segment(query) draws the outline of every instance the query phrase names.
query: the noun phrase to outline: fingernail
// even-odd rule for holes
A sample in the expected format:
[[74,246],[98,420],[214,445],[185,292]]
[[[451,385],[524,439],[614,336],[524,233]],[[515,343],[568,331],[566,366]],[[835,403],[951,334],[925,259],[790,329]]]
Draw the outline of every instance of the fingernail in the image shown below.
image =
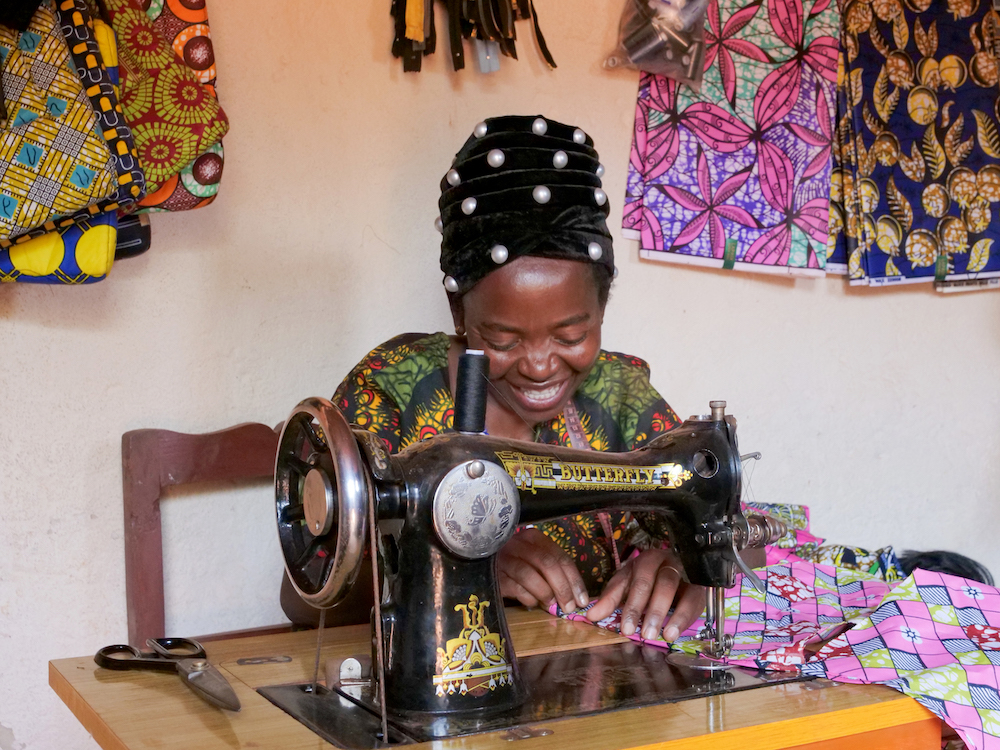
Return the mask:
[[669,625],[664,632],[664,640],[668,642],[673,642],[679,637],[680,633],[678,628],[673,625]]
[[635,625],[632,616],[625,616],[622,622],[621,630],[622,634],[628,636],[632,635],[635,631]]
[[568,614],[575,613],[577,610],[577,606],[572,602],[568,602],[560,607],[563,611]]
[[647,624],[643,629],[642,633],[642,637],[646,640],[654,640],[657,634],[656,629],[652,624]]
[[581,608],[586,606],[589,602],[589,596],[585,590],[578,590],[575,594],[576,599],[577,603]]

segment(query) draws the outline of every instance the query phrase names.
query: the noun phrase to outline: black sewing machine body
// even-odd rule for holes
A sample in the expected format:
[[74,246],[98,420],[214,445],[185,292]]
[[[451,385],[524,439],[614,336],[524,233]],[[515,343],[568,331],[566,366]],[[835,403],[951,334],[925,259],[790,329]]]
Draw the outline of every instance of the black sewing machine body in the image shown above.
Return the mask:
[[741,470],[734,419],[715,401],[712,416],[696,417],[638,450],[622,454],[588,451],[468,434],[438,435],[391,456],[374,434],[348,427],[335,407],[318,399],[303,403],[287,423],[280,442],[277,469],[279,531],[290,577],[303,598],[318,606],[331,606],[353,585],[366,535],[375,527],[383,581],[374,619],[373,662],[380,667],[386,712],[400,718],[483,712],[512,712],[526,696],[506,624],[497,576],[497,554],[518,525],[605,509],[629,510],[655,518],[680,556],[687,580],[720,592],[734,582],[738,548],[748,545],[752,533],[740,510]]
[[376,496],[401,498],[395,509],[401,524],[379,523],[391,531],[391,542],[382,535],[386,595],[381,606],[383,637],[386,649],[386,699],[393,710],[438,713],[474,709],[507,710],[523,702],[523,691],[504,616],[497,574],[497,553],[516,525],[611,508],[657,514],[673,539],[690,540],[676,546],[690,582],[726,587],[733,582],[732,544],[726,523],[739,516],[740,467],[733,426],[728,421],[690,421],[675,433],[665,435],[646,448],[625,454],[602,453],[458,434],[434,437],[388,459],[394,477],[375,482]]

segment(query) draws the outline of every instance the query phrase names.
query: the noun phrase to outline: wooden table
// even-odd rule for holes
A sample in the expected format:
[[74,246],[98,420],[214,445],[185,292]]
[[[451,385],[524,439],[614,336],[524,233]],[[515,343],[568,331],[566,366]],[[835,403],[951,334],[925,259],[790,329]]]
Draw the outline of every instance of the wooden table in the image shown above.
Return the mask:
[[[790,683],[719,696],[541,723],[554,734],[519,741],[515,748],[529,750],[552,750],[576,746],[581,749],[622,750],[635,748],[673,750],[703,749],[771,750],[779,748],[818,750],[877,748],[881,750],[937,750],[940,745],[940,721],[912,699],[885,687],[822,683]],[[172,675],[153,672],[114,672],[97,668],[91,656],[50,661],[50,685],[104,750],[233,750],[237,748],[319,750],[330,745],[254,691],[258,686],[311,681],[315,658],[316,632],[307,631],[219,641],[205,644],[211,660],[228,678],[244,706],[235,714],[210,707]],[[508,609],[511,637],[520,656],[617,642],[625,639],[584,623],[557,620],[542,612]],[[328,630],[324,634],[323,659],[366,652],[370,639],[367,625]],[[501,731],[421,745],[439,750],[512,748]],[[283,663],[241,664],[236,660],[281,655],[292,659]]]

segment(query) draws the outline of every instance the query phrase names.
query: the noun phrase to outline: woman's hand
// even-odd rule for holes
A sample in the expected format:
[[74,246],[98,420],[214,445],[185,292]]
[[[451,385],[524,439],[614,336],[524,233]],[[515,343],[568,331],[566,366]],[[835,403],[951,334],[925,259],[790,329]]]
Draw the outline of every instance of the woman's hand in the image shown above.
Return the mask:
[[[617,607],[622,607],[621,632],[625,635],[633,635],[641,615],[643,622],[642,638],[649,640],[656,638],[662,630],[664,639],[672,643],[703,611],[705,604],[705,587],[684,583],[681,574],[681,564],[671,549],[648,549],[626,562],[607,584],[599,599],[587,613],[588,619],[595,622],[610,616]],[[668,621],[664,623],[671,605],[675,611]]]
[[571,558],[554,542],[537,529],[529,528],[515,534],[502,549],[499,556],[499,574],[502,597],[518,599],[522,604],[529,607],[538,606],[547,607],[556,601],[564,611],[571,612],[588,604],[589,598],[583,579]]

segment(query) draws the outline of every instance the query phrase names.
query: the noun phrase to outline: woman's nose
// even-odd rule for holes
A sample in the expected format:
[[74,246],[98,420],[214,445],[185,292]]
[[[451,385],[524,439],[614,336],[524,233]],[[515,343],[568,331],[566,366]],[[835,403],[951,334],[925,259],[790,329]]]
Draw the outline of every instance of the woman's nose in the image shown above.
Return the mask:
[[550,347],[546,346],[527,347],[524,355],[518,361],[518,371],[522,376],[538,382],[543,382],[552,376],[558,369],[557,357]]

